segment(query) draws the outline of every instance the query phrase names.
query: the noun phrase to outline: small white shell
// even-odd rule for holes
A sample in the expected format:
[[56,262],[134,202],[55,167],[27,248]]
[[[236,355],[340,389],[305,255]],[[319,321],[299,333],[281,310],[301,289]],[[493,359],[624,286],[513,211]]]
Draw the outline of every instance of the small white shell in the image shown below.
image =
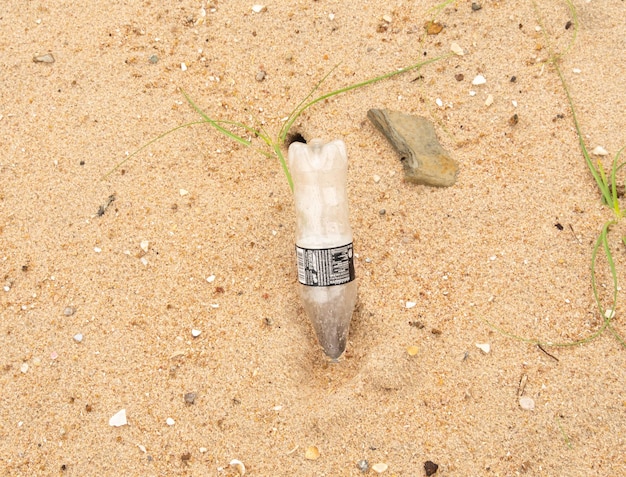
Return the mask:
[[606,156],[608,155],[608,151],[601,146],[598,146],[593,149],[592,154],[599,156]]
[[234,459],[230,461],[230,466],[236,468],[236,469],[240,475],[240,476],[244,476],[246,472],[246,470],[245,465],[241,461],[237,459]]
[[464,51],[457,42],[452,42],[450,48],[451,51],[455,54],[459,56],[463,56],[464,55]]
[[476,343],[476,347],[480,349],[483,353],[488,354],[490,351],[490,344],[488,343]]
[[530,397],[526,396],[520,397],[519,404],[522,409],[531,411],[535,409],[535,404],[534,400]]
[[126,410],[125,409],[121,409],[121,410],[109,419],[109,425],[115,427],[119,427],[127,424]]
[[372,468],[375,472],[380,474],[381,473],[385,472],[388,468],[388,465],[385,463],[377,463],[373,465]]
[[481,85],[486,84],[487,81],[485,77],[481,75],[477,75],[472,81],[472,84],[475,85]]

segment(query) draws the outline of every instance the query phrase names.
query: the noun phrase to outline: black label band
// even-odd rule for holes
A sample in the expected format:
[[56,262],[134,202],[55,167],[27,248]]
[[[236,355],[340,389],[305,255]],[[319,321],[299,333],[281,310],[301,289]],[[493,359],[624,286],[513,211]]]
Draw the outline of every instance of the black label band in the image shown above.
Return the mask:
[[353,258],[353,243],[342,246],[325,249],[308,249],[296,246],[298,273],[298,279],[300,283],[310,286],[328,286],[341,285],[349,282],[355,280],[355,274]]

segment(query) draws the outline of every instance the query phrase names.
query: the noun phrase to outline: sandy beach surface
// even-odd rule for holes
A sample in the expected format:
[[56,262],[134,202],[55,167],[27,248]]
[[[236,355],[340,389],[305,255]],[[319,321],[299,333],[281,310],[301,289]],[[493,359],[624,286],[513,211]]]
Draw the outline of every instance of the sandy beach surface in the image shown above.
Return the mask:
[[[594,246],[604,224],[614,218],[585,163],[563,85],[549,57],[575,43],[559,61],[589,152],[601,145],[609,154],[590,158],[607,166],[626,141],[626,2],[615,0],[574,0],[575,17],[565,1],[455,1],[438,9],[436,1],[269,0],[255,13],[252,1],[202,0],[2,1],[0,20],[0,476],[238,476],[244,468],[230,465],[237,458],[250,476],[350,476],[371,475],[396,476],[424,476],[438,466],[435,476],[626,476],[626,359],[623,291],[613,306],[613,281],[603,252],[597,254],[597,287],[603,309],[615,309],[610,332],[594,299],[590,269]],[[317,95],[443,55],[425,67],[320,102],[301,115],[291,128],[307,138],[344,139],[349,155],[348,188],[359,294],[347,351],[337,365],[327,362],[297,296],[293,198],[277,159],[260,154],[265,144],[251,133],[252,148],[237,143],[205,124],[182,129],[155,142],[105,177],[127,155],[169,129],[202,119],[185,100],[181,88],[212,118],[246,123],[275,137],[289,113],[335,65]],[[385,108],[426,117],[434,123],[442,146],[461,164],[458,180],[451,188],[431,188],[405,182],[398,155],[365,116],[370,108]],[[618,220],[609,233],[619,286],[626,285],[625,226]],[[110,418],[125,409],[127,425],[110,426]],[[424,23],[434,19],[443,28],[428,35]],[[550,347],[595,336],[594,340],[574,346]],[[449,54],[456,42],[465,55]],[[481,74],[485,84],[471,84]]]

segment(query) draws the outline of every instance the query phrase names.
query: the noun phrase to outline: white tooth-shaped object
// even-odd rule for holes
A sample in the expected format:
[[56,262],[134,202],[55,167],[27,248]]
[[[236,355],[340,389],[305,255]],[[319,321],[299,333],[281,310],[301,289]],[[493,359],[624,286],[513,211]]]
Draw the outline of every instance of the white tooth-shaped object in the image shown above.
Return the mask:
[[351,320],[357,297],[357,290],[353,259],[352,231],[349,222],[347,194],[346,190],[347,168],[346,146],[342,140],[336,140],[325,144],[322,140],[314,139],[307,144],[295,142],[289,146],[288,162],[293,181],[296,213],[296,253],[300,296],[305,310],[315,330],[318,340],[326,355],[335,361],[345,351]]

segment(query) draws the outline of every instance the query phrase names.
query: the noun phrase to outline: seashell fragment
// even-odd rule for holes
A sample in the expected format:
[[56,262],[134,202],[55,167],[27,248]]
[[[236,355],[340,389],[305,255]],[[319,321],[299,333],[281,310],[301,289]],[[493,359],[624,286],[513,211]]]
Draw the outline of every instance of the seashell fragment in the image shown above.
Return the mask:
[[526,396],[520,397],[519,404],[522,409],[531,411],[535,409],[535,404],[534,400],[530,397]]
[[232,459],[234,460],[231,460],[229,465],[237,470],[240,476],[244,476],[246,472],[246,470],[245,465],[241,461],[237,459]]
[[385,463],[377,463],[373,465],[372,468],[375,472],[380,474],[381,473],[385,472],[388,468],[388,465]]
[[490,344],[488,343],[476,343],[476,347],[480,349],[483,353],[488,354],[490,351]]
[[50,64],[55,62],[55,58],[54,57],[51,53],[46,53],[48,54],[40,55],[33,57],[33,62],[38,63],[46,63]]
[[482,85],[487,83],[485,82],[487,82],[485,77],[481,75],[477,75],[472,81],[472,84],[475,85]]
[[601,146],[598,146],[593,149],[592,154],[599,156],[606,156],[608,155],[608,151]]
[[452,42],[450,48],[451,51],[455,54],[459,56],[463,56],[464,55],[464,51],[458,43],[454,42]]
[[320,457],[320,453],[317,447],[313,446],[308,446],[305,452],[305,458],[309,460],[316,460]]
[[125,409],[121,409],[121,410],[109,419],[109,425],[113,427],[119,427],[127,424],[126,410]]

